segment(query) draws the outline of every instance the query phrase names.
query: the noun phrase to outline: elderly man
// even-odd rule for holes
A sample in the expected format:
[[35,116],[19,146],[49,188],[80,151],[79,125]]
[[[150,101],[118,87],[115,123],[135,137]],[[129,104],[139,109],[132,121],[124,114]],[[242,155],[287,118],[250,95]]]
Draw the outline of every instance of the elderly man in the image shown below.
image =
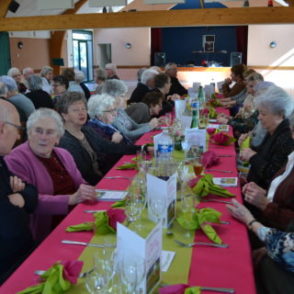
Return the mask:
[[147,93],[151,91],[155,88],[155,84],[154,79],[157,74],[158,76],[158,72],[156,70],[148,69],[144,71],[141,77],[141,82],[138,82],[137,86],[134,90],[128,102],[128,104],[139,102],[141,102],[144,97]]
[[[32,248],[33,242],[29,226],[29,218],[28,213],[33,212],[37,205],[37,190],[32,186],[26,184],[16,177],[11,174],[6,165],[2,157],[10,152],[15,142],[19,137],[20,120],[16,108],[8,101],[0,98],[0,188],[0,276],[0,286],[3,282],[23,260]],[[4,84],[0,82],[0,92],[3,90]]]
[[23,74],[24,79],[27,81],[30,76],[34,75],[34,71],[31,67],[28,67],[24,68],[22,72]]
[[177,77],[177,65],[174,63],[168,63],[165,67],[165,73],[170,76],[171,80],[171,86],[168,95],[178,94],[180,96],[188,94],[187,89],[186,89],[181,85]]

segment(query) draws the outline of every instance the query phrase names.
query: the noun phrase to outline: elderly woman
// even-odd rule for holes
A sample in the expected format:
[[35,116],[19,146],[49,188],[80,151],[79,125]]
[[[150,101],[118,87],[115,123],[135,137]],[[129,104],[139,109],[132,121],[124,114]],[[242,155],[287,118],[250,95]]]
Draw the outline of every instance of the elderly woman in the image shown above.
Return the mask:
[[26,95],[33,103],[36,109],[38,109],[42,107],[49,108],[53,109],[53,101],[50,95],[42,89],[43,87],[43,83],[42,78],[36,75],[31,75],[28,79],[27,81],[28,85],[28,89],[30,90]]
[[100,95],[96,95],[92,96],[88,102],[88,112],[90,119],[87,125],[92,127],[100,136],[110,141],[115,143],[119,143],[123,141],[128,142],[112,124],[115,118],[117,113],[116,104],[116,100],[111,96],[107,94],[102,94]]
[[266,190],[269,186],[270,182],[272,178],[282,166],[286,163],[288,155],[293,151],[294,146],[294,142],[289,124],[288,118],[293,111],[294,107],[293,99],[282,89],[278,87],[273,86],[256,98],[256,106],[259,112],[258,118],[263,127],[267,130],[267,134],[260,146],[253,149],[249,148],[246,148],[241,151],[240,156],[241,160],[248,161],[251,165],[247,179],[248,182],[254,182]]
[[42,79],[43,86],[42,87],[43,91],[47,92],[50,96],[52,93],[52,87],[51,85],[53,77],[53,68],[49,66],[43,66],[41,70],[40,75]]
[[32,229],[36,240],[41,240],[48,235],[54,226],[60,221],[61,217],[66,215],[72,206],[82,201],[95,199],[95,189],[85,183],[70,153],[64,149],[55,147],[64,133],[63,123],[61,117],[54,110],[42,108],[38,110],[31,115],[27,122],[27,127],[28,141],[12,150],[10,154],[5,157],[5,161],[12,172],[26,182],[31,184],[37,187],[39,194],[39,205],[32,218]]
[[85,76],[84,72],[83,72],[79,70],[75,70],[74,73],[75,71],[75,79],[76,83],[78,83],[80,85],[84,92],[85,98],[88,100],[90,98],[91,94],[89,90],[84,81],[85,80]]
[[17,88],[19,93],[25,93],[27,91],[27,87],[25,85],[22,80],[22,76],[20,70],[18,68],[14,67],[12,68],[10,68],[7,73],[8,76],[14,79],[17,84]]
[[66,130],[64,135],[60,141],[60,146],[68,150],[72,155],[84,179],[91,184],[94,185],[101,179],[102,175],[108,171],[110,167],[108,162],[105,159],[105,155],[112,155],[135,154],[140,148],[140,146],[121,144],[123,143],[113,143],[104,139],[96,133],[94,129],[88,126],[84,126],[87,120],[87,107],[85,98],[80,92],[67,92],[58,99],[56,106],[56,108],[62,116],[64,120],[64,125]]
[[[245,201],[259,210],[259,219],[265,224],[272,227],[285,230],[290,223],[290,222],[294,220],[294,196],[293,198],[294,190],[294,150],[288,157],[288,161],[286,167],[282,169],[276,174],[269,187],[268,191],[260,187],[253,182],[247,183],[243,188],[243,193],[245,197]],[[294,137],[294,116],[293,112],[289,119],[290,124],[290,128],[292,132],[292,137]]]
[[145,133],[150,131],[158,126],[158,121],[155,117],[148,123],[141,124],[137,124],[134,120],[132,120],[126,112],[125,109],[127,105],[127,100],[128,100],[125,96],[127,92],[127,87],[123,81],[117,80],[107,80],[104,85],[102,92],[108,94],[116,99],[117,103],[117,115],[113,123],[114,127],[118,129],[124,137],[128,138],[132,142],[136,141],[139,137]]
[[53,78],[52,83],[53,94],[54,98],[58,98],[59,97],[68,90],[69,85],[69,81],[65,77],[61,75],[58,75]]
[[162,102],[164,98],[163,94],[159,92],[151,92],[146,94],[142,101],[142,102],[137,103],[133,103],[126,108],[126,112],[135,122],[139,124],[144,123],[149,123],[153,116],[154,117],[158,116],[162,109]]
[[232,200],[232,205],[226,205],[233,217],[244,223],[253,233],[257,235],[260,240],[264,243],[265,246],[253,255],[260,257],[255,263],[257,264],[256,273],[257,274],[256,279],[258,291],[259,294],[278,294],[276,293],[290,294],[294,293],[294,232],[284,232],[265,226],[254,218],[253,216],[247,208],[235,200]]
[[116,65],[112,63],[109,63],[105,65],[105,70],[107,74],[107,79],[118,79],[119,81],[119,78],[117,74],[117,67]]
[[99,68],[95,70],[95,81],[97,85],[95,92],[97,94],[101,94],[102,92],[102,88],[107,78],[107,74],[105,70]]

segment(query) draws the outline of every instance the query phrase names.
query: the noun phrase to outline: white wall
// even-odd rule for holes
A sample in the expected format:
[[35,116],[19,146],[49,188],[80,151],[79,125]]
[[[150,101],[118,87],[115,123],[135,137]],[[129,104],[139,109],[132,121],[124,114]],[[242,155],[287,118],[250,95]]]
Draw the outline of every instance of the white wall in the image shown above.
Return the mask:
[[[141,66],[150,64],[151,38],[150,28],[119,28],[115,29],[98,29],[94,30],[94,64],[99,66],[99,52],[97,44],[102,43],[110,43],[112,48],[112,63],[121,66]],[[132,49],[127,49],[124,47],[125,43],[132,43]]]
[[[294,66],[294,40],[293,36],[294,32],[294,25],[250,25],[248,29],[248,59],[247,61],[248,65],[271,66]],[[270,48],[269,45],[274,40],[277,44],[277,48]]]

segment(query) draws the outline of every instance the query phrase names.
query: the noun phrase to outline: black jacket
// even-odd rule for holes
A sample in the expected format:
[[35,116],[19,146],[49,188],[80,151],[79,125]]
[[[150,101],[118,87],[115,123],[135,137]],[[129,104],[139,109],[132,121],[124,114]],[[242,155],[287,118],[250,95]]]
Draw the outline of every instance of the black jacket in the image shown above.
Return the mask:
[[26,95],[33,103],[36,109],[38,109],[42,107],[49,108],[53,109],[53,101],[50,95],[46,92],[42,90],[35,90],[26,94]]
[[[97,154],[100,171],[104,174],[111,168],[114,163],[118,160],[119,156],[126,154],[135,154],[140,148],[140,146],[113,143],[101,137],[91,127],[85,126],[81,129],[92,148]],[[101,178],[94,170],[92,166],[91,159],[87,151],[83,147],[78,139],[66,131],[64,135],[60,141],[60,147],[67,149],[71,153],[82,176],[88,183],[92,185],[96,185]],[[113,155],[115,161],[110,163],[105,161],[105,154]]]
[[186,89],[182,86],[177,78],[173,77],[171,77],[171,87],[169,92],[168,95],[177,94],[181,96],[186,95],[188,93],[187,89]]
[[131,95],[130,100],[129,98],[128,104],[132,103],[141,102],[144,97],[147,93],[151,91],[146,85],[140,82],[139,82]]
[[8,195],[13,194],[10,185],[10,176],[12,175],[9,171],[2,157],[0,157],[0,284],[4,275],[29,252],[33,245],[33,241],[29,225],[29,216],[28,214],[33,212],[37,206],[38,198],[38,194],[36,189],[32,185],[26,184],[25,189],[20,193],[23,197],[25,201],[25,207],[20,208],[10,203]]
[[276,129],[272,135],[267,134],[262,144],[254,150],[258,153],[250,158],[250,162],[251,166],[247,179],[248,181],[252,181],[266,190],[268,188],[273,177],[286,163],[288,159],[288,155],[294,150],[294,141],[292,138],[292,134],[289,125],[289,121],[285,118]]

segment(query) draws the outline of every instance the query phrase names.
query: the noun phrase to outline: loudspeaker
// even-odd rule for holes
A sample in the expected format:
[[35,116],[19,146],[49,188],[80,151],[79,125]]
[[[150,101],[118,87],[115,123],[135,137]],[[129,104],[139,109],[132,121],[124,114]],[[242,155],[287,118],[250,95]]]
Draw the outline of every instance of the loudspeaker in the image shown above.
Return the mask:
[[154,55],[154,65],[157,66],[165,66],[166,62],[166,53],[164,52],[155,52]]
[[8,10],[12,12],[13,13],[15,13],[19,7],[20,5],[19,3],[13,0],[12,0],[9,6]]
[[231,52],[230,57],[230,65],[231,67],[235,65],[242,64],[242,53],[240,52]]

